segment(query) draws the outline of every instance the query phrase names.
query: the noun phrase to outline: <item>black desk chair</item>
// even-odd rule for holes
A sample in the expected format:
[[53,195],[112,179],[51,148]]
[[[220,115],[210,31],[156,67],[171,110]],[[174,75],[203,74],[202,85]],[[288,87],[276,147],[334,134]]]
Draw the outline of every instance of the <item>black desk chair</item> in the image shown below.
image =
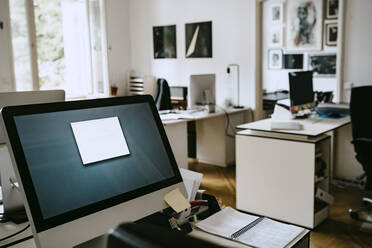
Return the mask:
[[[372,95],[372,86],[365,86],[361,87],[352,88],[350,103],[350,112],[352,128],[352,133],[354,149],[356,154],[356,158],[362,166],[365,173],[357,178],[359,180],[366,178],[365,190],[372,190],[372,119],[370,115],[370,112],[372,108],[372,103],[370,99]],[[350,210],[351,217],[358,219],[364,219],[372,209],[371,207],[372,199],[367,198],[363,198],[363,200],[365,207],[357,210]],[[366,208],[370,206],[370,209]]]

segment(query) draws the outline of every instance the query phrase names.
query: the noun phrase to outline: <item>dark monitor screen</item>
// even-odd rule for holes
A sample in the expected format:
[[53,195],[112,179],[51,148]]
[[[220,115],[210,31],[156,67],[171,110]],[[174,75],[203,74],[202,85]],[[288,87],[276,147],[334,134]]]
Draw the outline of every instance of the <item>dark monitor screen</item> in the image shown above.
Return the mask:
[[20,175],[22,179],[31,211],[36,218],[35,223],[37,229],[43,230],[106,208],[135,198],[182,181],[180,174],[160,119],[151,96],[138,96],[132,97],[32,105],[20,107],[4,108],[3,115]]
[[313,71],[305,71],[301,72],[289,72],[289,84],[290,94],[291,112],[296,113],[301,110],[308,109],[312,109],[314,102],[313,79]]

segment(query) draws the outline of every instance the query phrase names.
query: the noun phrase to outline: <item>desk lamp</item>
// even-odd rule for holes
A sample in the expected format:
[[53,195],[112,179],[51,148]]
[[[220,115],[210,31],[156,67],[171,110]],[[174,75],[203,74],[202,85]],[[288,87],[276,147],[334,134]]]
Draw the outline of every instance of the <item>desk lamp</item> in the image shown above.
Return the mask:
[[230,74],[230,67],[237,67],[237,105],[234,105],[233,108],[237,108],[238,109],[240,108],[244,108],[244,106],[241,106],[240,103],[240,69],[239,64],[229,64],[227,68],[227,73]]

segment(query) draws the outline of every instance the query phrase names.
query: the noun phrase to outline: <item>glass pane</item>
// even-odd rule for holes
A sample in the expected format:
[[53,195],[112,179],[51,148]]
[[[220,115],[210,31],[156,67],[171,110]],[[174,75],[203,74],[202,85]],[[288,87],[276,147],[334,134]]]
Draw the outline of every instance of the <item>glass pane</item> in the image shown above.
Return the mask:
[[13,59],[15,76],[16,90],[19,91],[32,90],[32,82],[31,65],[30,46],[30,42],[28,36],[29,32],[28,30],[26,10],[25,0],[9,0],[10,8],[11,30],[12,39]]
[[61,0],[38,0],[34,2],[35,19],[37,43],[37,49],[40,89],[48,89],[65,88],[65,61],[62,23]]

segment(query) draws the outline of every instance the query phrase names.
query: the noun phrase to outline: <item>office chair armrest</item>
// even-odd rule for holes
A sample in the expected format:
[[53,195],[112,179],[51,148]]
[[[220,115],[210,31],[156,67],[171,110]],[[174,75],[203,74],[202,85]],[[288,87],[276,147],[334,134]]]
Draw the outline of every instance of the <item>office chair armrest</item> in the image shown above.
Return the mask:
[[372,138],[358,138],[351,141],[352,144],[357,144],[368,143],[372,144]]

